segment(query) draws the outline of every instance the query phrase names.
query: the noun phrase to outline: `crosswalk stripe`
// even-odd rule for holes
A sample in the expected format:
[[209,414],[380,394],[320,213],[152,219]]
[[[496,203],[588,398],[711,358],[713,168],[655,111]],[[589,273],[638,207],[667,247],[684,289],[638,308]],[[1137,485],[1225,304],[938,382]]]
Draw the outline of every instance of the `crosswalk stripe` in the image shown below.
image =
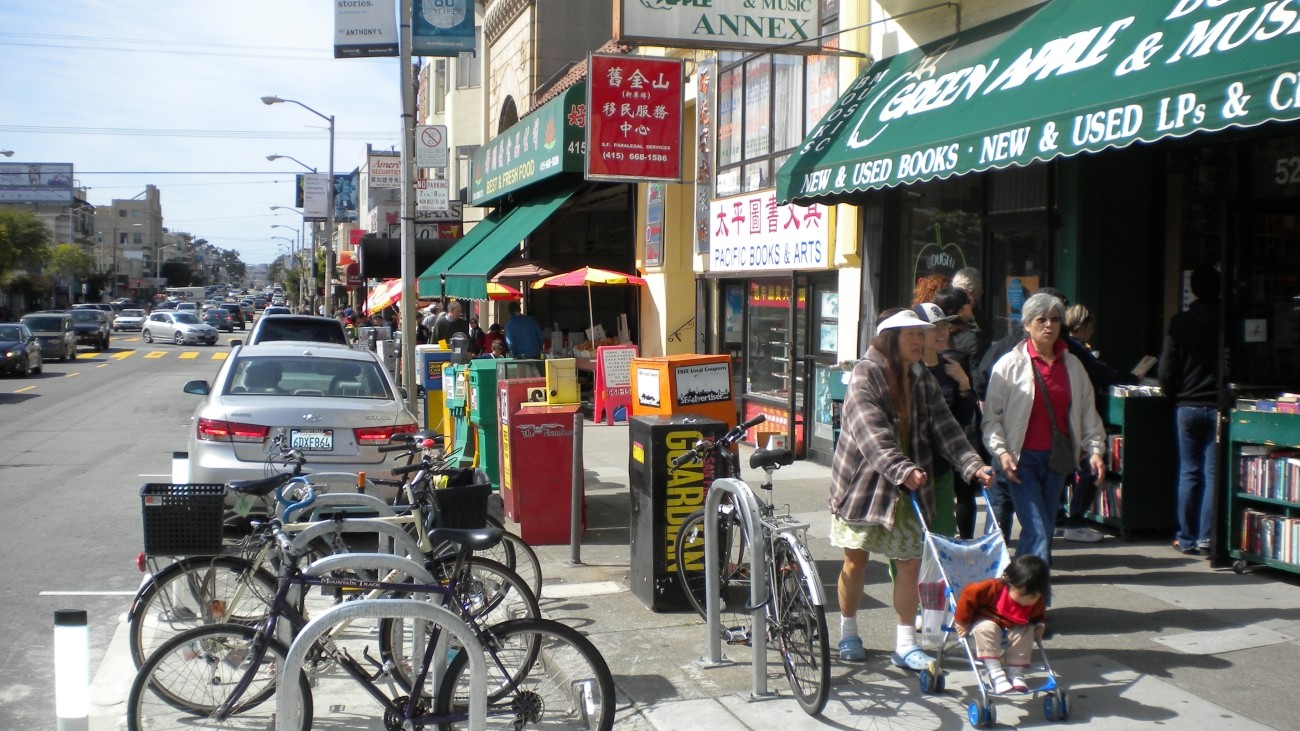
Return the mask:
[[213,352],[211,359],[214,360],[226,360],[228,356],[228,353],[223,351],[224,352]]
[[132,350],[126,350],[112,355],[113,358],[120,360],[127,358],[135,354],[138,351]]
[[193,359],[197,358],[198,354],[196,351],[187,351],[179,354],[179,359]]
[[162,358],[166,356],[166,351],[154,351],[147,353],[144,357],[148,359],[158,359]]

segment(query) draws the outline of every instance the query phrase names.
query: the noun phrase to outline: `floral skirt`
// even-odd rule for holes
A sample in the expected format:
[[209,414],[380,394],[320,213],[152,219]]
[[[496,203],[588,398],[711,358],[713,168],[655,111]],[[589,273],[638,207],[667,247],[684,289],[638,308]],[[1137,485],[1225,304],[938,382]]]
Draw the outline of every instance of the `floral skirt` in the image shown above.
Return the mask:
[[921,558],[924,536],[923,527],[910,500],[901,494],[894,505],[894,523],[892,531],[879,524],[848,523],[835,515],[831,515],[830,543],[836,547],[862,550],[894,560],[908,560]]

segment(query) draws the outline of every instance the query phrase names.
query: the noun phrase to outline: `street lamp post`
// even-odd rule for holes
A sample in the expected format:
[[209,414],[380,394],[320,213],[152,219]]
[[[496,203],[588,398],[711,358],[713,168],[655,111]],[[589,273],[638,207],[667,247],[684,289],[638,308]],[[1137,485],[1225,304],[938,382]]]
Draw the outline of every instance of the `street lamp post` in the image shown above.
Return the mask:
[[334,265],[333,240],[335,233],[334,167],[335,141],[335,120],[333,115],[326,115],[298,101],[274,96],[265,96],[260,98],[264,104],[291,103],[299,106],[327,121],[329,126],[329,164],[327,189],[330,193],[327,208],[327,228],[325,240],[325,286],[327,310],[332,310],[333,298]]
[[298,307],[301,311],[305,306],[306,294],[305,286],[308,281],[313,291],[315,287],[315,279],[314,268],[316,237],[314,232],[316,228],[313,224],[312,231],[313,245],[310,259],[313,264],[310,275],[304,275],[304,267],[301,257],[306,251],[305,241],[307,229],[306,224],[305,211],[292,207],[274,205],[269,208],[274,211],[287,210],[299,215],[302,220],[302,226],[299,230],[299,252],[295,260],[297,265],[298,275]]

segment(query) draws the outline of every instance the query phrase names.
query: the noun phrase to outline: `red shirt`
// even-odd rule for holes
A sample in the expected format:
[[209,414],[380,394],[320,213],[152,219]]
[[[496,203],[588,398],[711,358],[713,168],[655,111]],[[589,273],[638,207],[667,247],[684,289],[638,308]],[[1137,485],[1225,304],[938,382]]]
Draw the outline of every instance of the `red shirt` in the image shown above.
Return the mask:
[[[1026,340],[1026,347],[1032,365],[1042,376],[1048,394],[1051,398],[1056,421],[1056,430],[1069,435],[1069,414],[1071,402],[1071,393],[1068,370],[1063,359],[1067,346],[1062,338],[1058,338],[1052,347],[1056,357],[1050,365],[1036,350],[1031,340]],[[1040,451],[1050,451],[1052,434],[1043,393],[1034,379],[1034,399],[1022,449]]]

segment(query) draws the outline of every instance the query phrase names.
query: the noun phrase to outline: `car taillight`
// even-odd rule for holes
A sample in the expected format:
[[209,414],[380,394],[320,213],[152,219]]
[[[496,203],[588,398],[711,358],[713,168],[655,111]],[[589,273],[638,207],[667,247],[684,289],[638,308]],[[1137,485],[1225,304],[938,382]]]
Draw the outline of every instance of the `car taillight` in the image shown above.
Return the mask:
[[415,425],[410,424],[375,427],[366,427],[354,429],[355,439],[359,445],[377,445],[386,444],[394,434],[411,433],[416,431]]
[[212,419],[201,418],[198,420],[197,435],[198,439],[209,441],[260,442],[265,440],[269,434],[270,427],[265,426]]

